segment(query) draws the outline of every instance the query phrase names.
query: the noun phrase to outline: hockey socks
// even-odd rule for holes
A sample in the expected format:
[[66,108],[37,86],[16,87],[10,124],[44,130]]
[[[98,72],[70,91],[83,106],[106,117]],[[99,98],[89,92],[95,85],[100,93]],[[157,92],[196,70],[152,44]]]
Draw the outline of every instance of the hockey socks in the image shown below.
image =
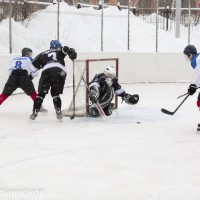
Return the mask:
[[1,94],[0,97],[0,105],[9,97],[3,94]]
[[52,96],[55,109],[56,113],[57,119],[60,120],[64,117],[63,116],[61,109],[61,105],[62,103],[59,95],[55,96]]
[[42,105],[44,97],[38,95],[35,100],[34,102],[33,111],[35,111],[36,109],[37,113],[40,109]]
[[54,107],[57,108],[61,108],[61,100],[59,94],[58,96],[54,96],[52,97],[53,99]]
[[37,96],[37,93],[35,92],[31,94],[30,97],[31,97],[34,102]]

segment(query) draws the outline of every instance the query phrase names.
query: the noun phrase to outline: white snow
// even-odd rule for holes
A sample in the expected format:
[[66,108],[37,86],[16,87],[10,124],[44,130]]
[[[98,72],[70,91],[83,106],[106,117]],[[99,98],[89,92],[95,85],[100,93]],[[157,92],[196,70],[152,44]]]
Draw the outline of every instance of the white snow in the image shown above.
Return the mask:
[[[75,48],[79,52],[97,52],[101,51],[101,10],[96,10],[92,8],[84,8],[78,9],[63,2],[60,5],[60,40],[63,44]],[[19,53],[24,46],[30,47],[37,53],[49,48],[49,41],[57,38],[57,5],[51,5],[45,9],[32,14],[29,19],[25,20],[22,24],[13,20],[12,21],[12,35],[13,53]],[[109,7],[104,9],[104,27],[103,31],[104,35],[104,51],[109,52],[122,52],[127,51],[128,25],[128,14],[127,10],[120,11],[115,7]],[[156,52],[156,27],[151,24],[149,24],[131,13],[130,16],[130,51],[137,52]],[[182,52],[184,47],[188,44],[188,32],[186,28],[181,28],[181,38],[175,38],[175,31],[166,31],[159,29],[158,34],[158,52]],[[3,54],[9,53],[9,20],[5,19],[0,24],[0,53]],[[191,44],[195,44],[198,48],[200,47],[199,42],[200,38],[198,30],[191,29]]]
[[[40,114],[36,120],[30,123],[29,119],[33,104],[32,100],[24,94],[10,96],[0,107],[1,122],[0,127],[0,200],[34,200],[38,199],[47,200],[200,200],[200,135],[196,134],[196,128],[200,120],[199,112],[196,106],[197,93],[187,99],[175,115],[169,116],[162,113],[159,109],[163,108],[173,111],[184,98],[177,100],[176,98],[187,91],[188,83],[177,83],[175,84],[144,84],[122,85],[125,90],[132,94],[137,93],[141,96],[138,105],[131,106],[124,103],[119,105],[118,114],[104,121],[100,118],[76,118],[72,120],[64,118],[62,123],[56,119],[51,97],[47,95],[43,104],[49,111],[47,115]],[[66,13],[61,14],[61,42],[73,47],[79,52],[100,50],[100,11],[96,11],[90,8],[78,9],[62,4],[62,11]],[[13,49],[17,54],[25,45],[37,52],[48,49],[50,40],[56,38],[56,15],[51,12],[56,10],[56,6],[49,6],[46,11],[40,11],[32,15],[30,22],[23,25],[13,21]],[[109,8],[104,10],[108,16],[105,21],[105,51],[126,51],[127,39],[125,11],[120,12],[114,8]],[[147,24],[135,16],[131,16],[131,50],[139,52],[155,52],[155,27]],[[181,52],[187,43],[187,33],[183,33],[180,39],[175,39],[173,32],[166,32],[159,29],[159,52]],[[8,20],[4,20],[0,25],[0,53],[8,53]],[[43,192],[42,197],[32,195],[26,196],[23,191],[39,190]],[[193,43],[199,46],[199,38],[198,31],[193,31],[191,38]],[[61,97],[63,102],[63,108],[67,107],[69,97],[66,89]],[[110,16],[117,14],[117,18]]]

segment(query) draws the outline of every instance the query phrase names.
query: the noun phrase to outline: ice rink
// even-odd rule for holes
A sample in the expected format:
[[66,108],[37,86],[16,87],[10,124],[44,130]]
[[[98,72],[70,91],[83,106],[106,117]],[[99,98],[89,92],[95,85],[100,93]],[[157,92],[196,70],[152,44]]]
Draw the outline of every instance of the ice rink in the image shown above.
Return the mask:
[[[31,195],[27,197],[13,194],[5,196],[3,192],[0,192],[0,200],[33,200],[37,199],[52,200],[199,200],[200,196],[200,135],[196,134],[196,128],[200,120],[200,114],[196,106],[197,93],[187,99],[175,115],[169,116],[160,112],[161,107],[173,111],[184,98],[176,100],[178,96],[186,92],[190,83],[156,84],[143,83],[143,84],[122,85],[127,92],[133,94],[137,93],[141,96],[138,105],[131,106],[119,101],[118,114],[114,114],[111,118],[104,120],[100,118],[76,118],[72,120],[65,118],[61,122],[56,119],[51,98],[49,94],[44,101],[44,105],[49,111],[47,115],[40,114],[33,123],[28,120],[32,110],[32,100],[24,94],[12,96],[3,103],[0,108],[1,121],[0,126],[0,191],[4,189],[37,190],[43,191],[43,196]],[[63,108],[67,107],[68,95],[65,91],[62,96]]]

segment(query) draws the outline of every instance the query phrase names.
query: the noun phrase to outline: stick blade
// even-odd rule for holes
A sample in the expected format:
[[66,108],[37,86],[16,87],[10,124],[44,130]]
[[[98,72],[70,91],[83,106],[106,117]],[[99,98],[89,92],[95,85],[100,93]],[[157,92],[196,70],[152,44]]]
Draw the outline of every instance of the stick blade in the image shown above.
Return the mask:
[[95,103],[95,105],[101,117],[104,119],[106,118],[106,116],[101,106],[98,101]]
[[170,111],[169,111],[163,108],[162,107],[161,112],[162,112],[169,115],[173,115],[175,113]]

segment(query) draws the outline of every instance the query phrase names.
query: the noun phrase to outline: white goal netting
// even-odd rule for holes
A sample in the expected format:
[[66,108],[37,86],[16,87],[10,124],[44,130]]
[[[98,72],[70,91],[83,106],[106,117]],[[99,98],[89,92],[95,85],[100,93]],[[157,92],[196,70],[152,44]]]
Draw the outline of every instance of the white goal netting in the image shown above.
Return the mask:
[[[104,58],[102,59],[96,59],[78,60],[74,61],[73,67],[74,73],[73,85],[71,89],[70,88],[71,95],[72,97],[68,106],[68,108],[63,110],[63,115],[66,116],[86,116],[88,115],[90,100],[89,102],[88,93],[89,95],[88,88],[89,82],[93,79],[96,74],[103,73],[104,69],[108,66],[113,66],[116,70],[117,78],[118,76],[119,69],[118,62],[119,64],[118,58]],[[115,108],[117,108],[117,98],[113,99],[113,103],[115,103]]]

